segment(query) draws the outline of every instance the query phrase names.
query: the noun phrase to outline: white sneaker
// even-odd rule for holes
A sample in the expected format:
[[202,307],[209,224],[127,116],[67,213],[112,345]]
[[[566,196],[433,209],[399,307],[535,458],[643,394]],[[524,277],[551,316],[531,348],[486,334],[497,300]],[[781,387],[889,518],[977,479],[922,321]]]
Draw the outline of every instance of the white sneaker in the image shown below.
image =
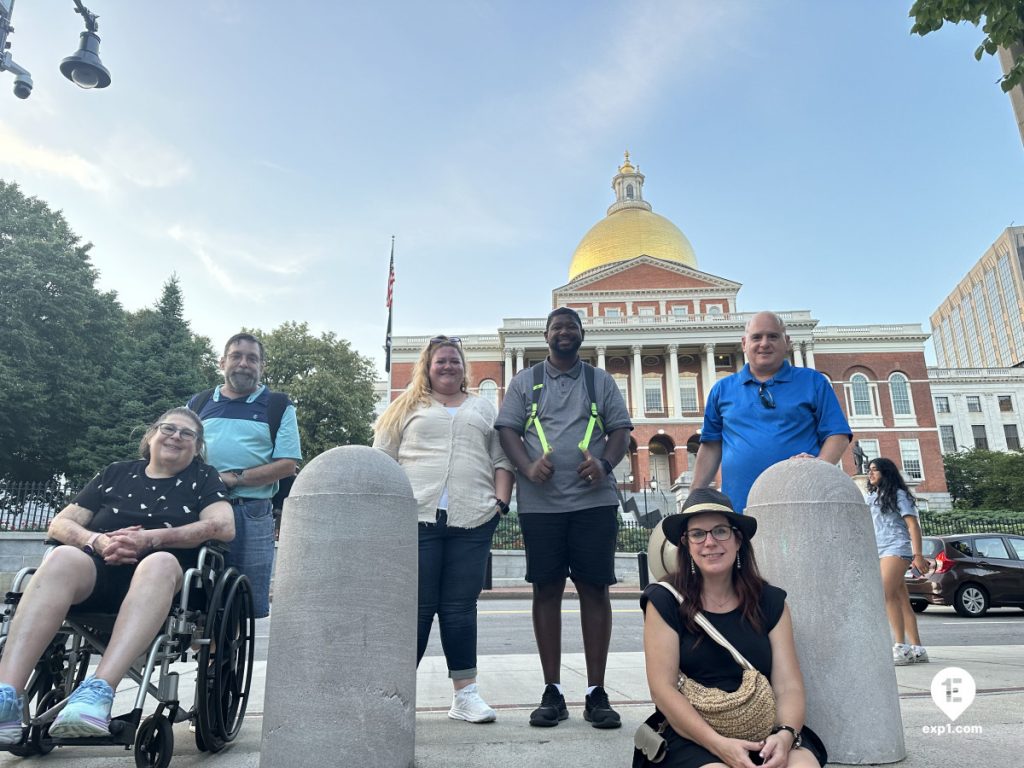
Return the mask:
[[477,686],[474,682],[455,692],[451,709],[449,710],[448,717],[454,719],[463,720],[473,723],[482,723],[491,722],[496,719],[496,712],[485,703],[478,693]]
[[902,644],[894,644],[892,652],[894,666],[904,666],[914,663],[914,657],[910,646]]
[[914,663],[928,663],[930,660],[926,649],[922,646],[913,645],[911,648]]

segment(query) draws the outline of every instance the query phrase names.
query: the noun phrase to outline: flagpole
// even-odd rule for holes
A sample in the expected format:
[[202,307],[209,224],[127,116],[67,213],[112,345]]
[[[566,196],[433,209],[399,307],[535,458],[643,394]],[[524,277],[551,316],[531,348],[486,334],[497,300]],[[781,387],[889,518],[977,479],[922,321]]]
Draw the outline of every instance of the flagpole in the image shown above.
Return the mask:
[[391,237],[391,250],[389,268],[386,305],[388,310],[388,319],[385,346],[385,369],[387,376],[387,402],[390,403],[392,398],[392,380],[391,365],[392,343],[393,300],[395,277],[394,254],[395,236]]

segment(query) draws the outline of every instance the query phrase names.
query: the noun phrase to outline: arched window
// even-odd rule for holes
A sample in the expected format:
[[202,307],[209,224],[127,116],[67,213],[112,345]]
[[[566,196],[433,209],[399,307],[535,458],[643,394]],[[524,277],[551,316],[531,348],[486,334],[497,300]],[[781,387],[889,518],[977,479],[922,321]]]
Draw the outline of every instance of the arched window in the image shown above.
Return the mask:
[[634,199],[634,193],[632,184],[627,184],[626,189],[626,199],[630,200]]
[[495,381],[489,379],[485,379],[480,382],[478,391],[480,396],[493,404],[497,410],[498,407],[498,387]]
[[867,377],[862,374],[858,373],[851,376],[851,381],[853,416],[875,416],[873,406],[872,399]]
[[894,416],[913,416],[913,411],[912,402],[908,379],[904,374],[897,372],[890,375],[889,380],[890,393]]

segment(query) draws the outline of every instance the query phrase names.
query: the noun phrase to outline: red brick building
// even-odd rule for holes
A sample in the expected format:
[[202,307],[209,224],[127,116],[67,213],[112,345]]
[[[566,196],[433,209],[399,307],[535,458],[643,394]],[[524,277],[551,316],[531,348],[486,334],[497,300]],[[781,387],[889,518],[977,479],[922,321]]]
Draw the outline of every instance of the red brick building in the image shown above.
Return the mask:
[[[810,311],[759,307],[742,313],[737,306],[740,284],[698,269],[694,252],[684,234],[667,219],[654,213],[642,193],[644,177],[630,162],[628,154],[611,183],[616,196],[605,217],[586,233],[570,259],[569,282],[553,290],[551,307],[570,306],[583,316],[586,335],[580,354],[587,361],[610,372],[622,392],[635,424],[629,453],[615,474],[624,490],[643,495],[643,502],[667,511],[687,495],[705,400],[714,382],[741,369],[745,362],[740,342],[746,321],[757,311],[770,308],[784,317],[792,343],[791,364],[816,368],[829,378],[865,454],[892,458],[902,470],[918,496],[935,510],[949,507],[924,352],[927,335],[918,324],[821,326]],[[545,358],[544,325],[548,308],[538,308],[535,317],[505,318],[495,334],[461,337],[470,367],[471,387],[498,403],[514,373]],[[397,336],[393,341],[391,392],[396,393],[408,385],[412,367],[427,338]],[[854,475],[855,462],[849,450],[843,458],[843,470]]]

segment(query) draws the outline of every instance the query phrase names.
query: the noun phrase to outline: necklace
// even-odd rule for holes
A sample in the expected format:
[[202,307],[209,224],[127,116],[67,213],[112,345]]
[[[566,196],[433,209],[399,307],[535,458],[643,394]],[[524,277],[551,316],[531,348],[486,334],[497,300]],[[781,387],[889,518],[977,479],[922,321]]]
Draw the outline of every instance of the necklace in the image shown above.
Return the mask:
[[434,399],[444,407],[455,407],[460,405],[465,401],[466,397],[464,393],[459,392],[452,395],[440,395],[436,393],[433,394]]
[[735,594],[730,595],[723,600],[718,600],[706,594],[702,593],[702,602],[708,603],[714,608],[721,610],[735,601],[737,597]]

